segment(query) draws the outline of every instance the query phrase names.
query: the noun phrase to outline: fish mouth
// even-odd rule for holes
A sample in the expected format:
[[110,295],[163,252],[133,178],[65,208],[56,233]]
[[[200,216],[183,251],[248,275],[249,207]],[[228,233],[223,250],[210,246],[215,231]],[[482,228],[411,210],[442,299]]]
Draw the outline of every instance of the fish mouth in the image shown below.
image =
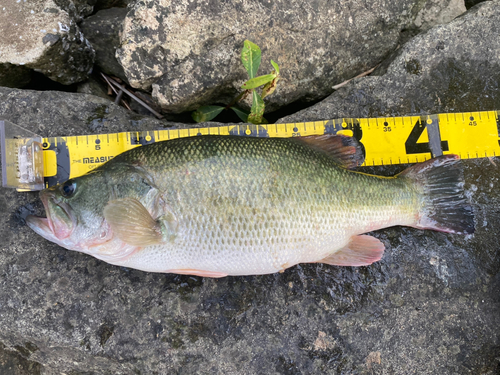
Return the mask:
[[40,217],[29,215],[26,219],[27,225],[38,234],[49,240],[57,243],[67,238],[72,234],[73,230],[76,226],[76,219],[71,213],[71,209],[66,203],[59,200],[52,191],[42,191],[40,194],[40,198],[43,204],[47,217]]

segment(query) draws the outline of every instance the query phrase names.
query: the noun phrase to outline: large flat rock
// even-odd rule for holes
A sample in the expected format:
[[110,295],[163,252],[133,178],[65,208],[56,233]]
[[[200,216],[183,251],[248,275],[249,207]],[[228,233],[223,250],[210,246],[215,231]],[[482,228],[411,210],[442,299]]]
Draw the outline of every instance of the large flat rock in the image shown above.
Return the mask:
[[[161,0],[133,3],[124,21],[120,47],[117,51],[117,56],[131,85],[146,90],[152,89],[153,96],[165,111],[176,113],[194,109],[203,104],[228,103],[241,91],[240,87],[247,78],[240,60],[240,53],[246,38],[262,47],[263,54],[261,74],[268,74],[271,70],[270,58],[280,64],[282,75],[277,92],[267,98],[269,111],[298,100],[311,101],[324,97],[332,92],[334,85],[374,67],[397,46],[401,30],[414,27],[416,18],[432,22],[424,9],[428,2],[423,0],[372,1],[367,3],[351,0],[336,2],[321,0],[312,2],[303,0],[277,1],[244,0],[229,2],[212,2],[204,0],[170,2]],[[448,20],[466,9],[449,5],[456,2],[448,0],[432,1],[433,16],[446,8]]]

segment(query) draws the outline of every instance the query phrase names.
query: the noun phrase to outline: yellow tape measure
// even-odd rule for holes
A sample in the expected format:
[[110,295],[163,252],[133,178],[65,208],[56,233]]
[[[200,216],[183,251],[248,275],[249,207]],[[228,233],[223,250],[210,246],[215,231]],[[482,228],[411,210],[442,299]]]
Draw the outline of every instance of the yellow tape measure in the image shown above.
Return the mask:
[[[262,137],[290,137],[329,134],[342,134],[355,137],[364,149],[365,155],[364,166],[371,166],[421,162],[443,154],[456,154],[465,159],[469,158],[490,157],[500,155],[500,125],[499,114],[496,110],[483,112],[452,113],[422,116],[374,118],[348,118],[311,122],[261,125],[242,124],[211,127],[115,133],[111,134],[45,138],[36,140],[28,157],[38,155],[36,147],[43,149],[43,168],[44,186],[48,187],[86,173],[125,151],[146,144],[183,137],[210,135],[232,135]],[[4,179],[4,185],[31,190],[40,189],[18,184],[5,184],[5,173],[21,175],[18,159],[14,169],[11,159],[3,155],[5,149],[13,138],[0,134],[2,138],[2,158]],[[20,148],[18,135],[14,149]],[[32,165],[39,165],[41,161],[33,159]],[[8,166],[12,167],[10,172],[6,169],[5,158]],[[17,159],[22,157],[19,153]]]

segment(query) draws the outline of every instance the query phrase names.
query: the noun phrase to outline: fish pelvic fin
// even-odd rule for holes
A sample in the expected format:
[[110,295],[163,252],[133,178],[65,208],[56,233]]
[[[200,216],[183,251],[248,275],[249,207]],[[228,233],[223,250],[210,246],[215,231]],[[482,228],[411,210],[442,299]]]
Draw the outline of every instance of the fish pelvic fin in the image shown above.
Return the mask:
[[160,244],[163,240],[163,230],[161,222],[155,221],[143,204],[134,198],[124,198],[115,200],[109,202],[104,209],[104,216],[111,228],[114,234],[120,239],[126,243],[135,246],[147,246]]
[[378,261],[382,258],[385,248],[384,244],[381,241],[374,237],[369,235],[360,235],[352,237],[350,242],[343,248],[316,263],[325,263],[330,265],[343,266],[366,266]]
[[312,148],[323,152],[329,155],[336,163],[345,168],[348,169],[354,168],[364,163],[364,153],[361,145],[352,137],[341,135],[325,134],[323,135],[317,135],[291,138],[294,140],[304,144]]
[[459,162],[460,157],[457,155],[444,155],[413,166],[400,173],[398,177],[411,179],[423,193],[423,203],[418,216],[418,221],[413,227],[421,229],[430,229],[447,233],[470,234],[474,233],[475,227],[472,209],[465,196],[463,188],[464,184],[463,171]]
[[167,270],[166,273],[172,273],[184,275],[190,275],[204,277],[216,278],[220,278],[228,276],[228,274],[214,271],[209,271],[193,269],[170,269],[172,270]]

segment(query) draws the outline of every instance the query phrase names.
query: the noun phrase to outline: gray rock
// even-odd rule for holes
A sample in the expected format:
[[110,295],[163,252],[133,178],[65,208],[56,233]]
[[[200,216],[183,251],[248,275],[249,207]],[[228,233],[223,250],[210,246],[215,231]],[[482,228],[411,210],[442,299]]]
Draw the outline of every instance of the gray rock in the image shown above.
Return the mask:
[[[244,39],[250,39],[263,49],[261,75],[271,72],[270,58],[282,65],[282,78],[275,93],[268,98],[268,111],[298,100],[310,101],[324,97],[333,91],[332,86],[375,66],[396,47],[401,30],[413,25],[413,20],[427,2],[423,0],[374,1],[367,3],[351,0],[333,3],[323,0],[311,2],[298,0],[274,2],[255,0],[242,0],[234,2],[210,2],[206,0],[167,2],[155,0],[147,2],[135,2],[126,17],[117,56],[132,86],[146,90],[152,88],[153,96],[166,112],[180,112],[193,109],[202,104],[231,101],[240,91],[240,86],[248,78],[240,60],[240,54]],[[441,9],[446,8],[451,1],[445,0],[431,3],[441,5]]]
[[116,51],[120,44],[119,35],[121,31],[123,21],[127,13],[127,9],[123,8],[112,8],[100,11],[84,20],[80,25],[82,31],[86,38],[92,45],[96,53],[95,63],[104,73],[121,78],[122,80],[127,81],[127,79],[123,69],[115,57]]
[[53,0],[61,9],[65,11],[69,14],[71,18],[75,19],[77,22],[81,21],[84,17],[89,16],[93,11],[93,6],[96,0]]
[[108,99],[86,94],[78,94],[54,91],[38,91],[9,89],[0,87],[0,114],[2,118],[26,128],[42,136],[93,134],[162,128],[167,125],[171,127],[180,124],[170,123],[165,123],[150,117],[136,115],[122,107],[116,105]]
[[5,350],[4,345],[0,344],[0,373],[3,375],[40,375],[42,366],[38,363],[26,360],[20,352],[24,352],[24,355],[30,355],[30,350],[24,347],[20,346],[12,351],[10,350]]
[[64,84],[69,84],[81,81],[87,78],[92,69],[95,53],[91,46],[83,36],[75,22],[66,11],[61,10],[52,0],[37,0],[28,2],[8,2],[0,7],[0,63],[21,66],[39,71],[51,79]]
[[77,85],[77,93],[88,94],[98,96],[106,99],[109,101],[113,100],[112,96],[108,95],[108,91],[106,86],[103,82],[92,76],[89,79]]
[[426,2],[423,8],[418,13],[414,20],[414,26],[421,31],[427,30],[436,25],[447,23],[466,11],[464,0],[449,0],[446,5],[442,0],[431,0]]
[[382,76],[373,76],[356,79],[319,103],[307,109],[281,119],[277,122],[288,122],[311,121],[328,118],[351,117],[369,117],[485,110],[493,110],[500,109],[500,29],[498,25],[500,20],[500,2],[496,0],[483,3],[473,8],[464,15],[446,25],[437,26],[426,33],[415,37],[401,48]]

